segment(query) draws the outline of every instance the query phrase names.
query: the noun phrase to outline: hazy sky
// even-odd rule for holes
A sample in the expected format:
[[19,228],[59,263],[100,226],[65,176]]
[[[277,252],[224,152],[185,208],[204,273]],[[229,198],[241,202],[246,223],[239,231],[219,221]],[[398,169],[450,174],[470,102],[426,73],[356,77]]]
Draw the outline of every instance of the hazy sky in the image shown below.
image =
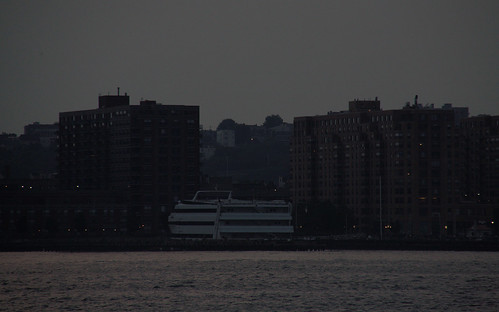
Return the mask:
[[2,0],[0,7],[0,131],[22,134],[24,125],[34,122],[51,123],[57,121],[59,112],[97,108],[99,94],[115,94],[118,86],[130,95],[132,104],[138,104],[141,98],[155,100],[164,104],[199,105],[202,123],[205,129],[215,128],[222,119],[231,118],[240,123],[262,124],[267,115],[278,114],[290,123],[295,116],[314,115],[347,109],[349,99],[380,97],[382,109],[400,108],[418,93],[420,102],[470,107],[471,114],[499,114],[499,1],[440,1],[279,1],[275,0],[255,1],[38,1]]

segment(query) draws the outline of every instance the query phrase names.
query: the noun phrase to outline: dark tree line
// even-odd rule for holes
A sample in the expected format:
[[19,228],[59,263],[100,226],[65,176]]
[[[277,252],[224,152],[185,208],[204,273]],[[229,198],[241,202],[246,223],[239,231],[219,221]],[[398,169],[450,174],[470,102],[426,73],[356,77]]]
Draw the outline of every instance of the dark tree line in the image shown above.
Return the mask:
[[[284,122],[282,118],[278,115],[273,114],[266,117],[262,127],[269,128],[275,127],[283,124]],[[225,119],[218,125],[217,130],[237,130],[237,126],[239,125],[240,126],[245,124],[240,124],[236,123],[233,119]]]
[[229,148],[227,147],[218,147],[214,156],[207,160],[203,164],[203,173],[213,176],[222,176],[229,175],[243,181],[270,181],[280,176],[285,177],[289,175],[289,144],[286,142],[278,142],[270,140],[266,142],[251,141],[247,144]]

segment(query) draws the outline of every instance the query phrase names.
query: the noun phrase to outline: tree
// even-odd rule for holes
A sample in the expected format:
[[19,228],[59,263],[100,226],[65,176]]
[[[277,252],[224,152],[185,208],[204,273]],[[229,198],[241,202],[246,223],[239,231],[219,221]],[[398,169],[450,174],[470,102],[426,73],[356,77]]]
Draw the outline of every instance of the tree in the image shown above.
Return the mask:
[[274,127],[279,126],[283,124],[283,119],[278,115],[270,115],[265,118],[265,123],[264,121],[263,125],[266,129]]
[[218,125],[217,130],[235,130],[237,124],[234,120],[230,119],[225,119]]

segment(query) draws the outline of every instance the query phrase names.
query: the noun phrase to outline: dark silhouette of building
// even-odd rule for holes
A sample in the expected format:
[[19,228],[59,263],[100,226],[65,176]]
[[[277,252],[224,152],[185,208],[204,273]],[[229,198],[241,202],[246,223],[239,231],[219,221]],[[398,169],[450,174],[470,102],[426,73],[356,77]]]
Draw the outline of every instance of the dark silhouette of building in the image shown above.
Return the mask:
[[461,136],[460,141],[462,153],[462,173],[461,177],[462,185],[460,194],[461,206],[457,212],[456,218],[456,222],[458,229],[469,228],[469,224],[470,220],[474,222],[474,226],[483,225],[497,229],[497,222],[499,215],[499,116],[494,116],[482,115],[461,120]]
[[[350,102],[349,111],[311,117],[296,117],[294,121],[294,133],[291,148],[292,188],[291,193],[294,204],[297,208],[298,226],[301,218],[306,218],[308,207],[317,202],[329,202],[337,208],[351,212],[354,220],[346,220],[345,228],[349,232],[361,232],[369,234],[435,236],[463,234],[474,220],[463,220],[462,201],[463,188],[469,188],[468,194],[492,194],[498,181],[497,152],[489,152],[489,157],[484,159],[479,152],[498,144],[495,140],[498,127],[496,118],[489,118],[487,122],[464,118],[462,114],[467,114],[467,108],[454,109],[449,104],[440,109],[418,104],[416,99],[414,105],[408,105],[403,109],[382,111],[378,100],[372,101],[357,100]],[[483,132],[489,133],[488,137],[476,131],[475,123],[481,123]],[[480,176],[471,180],[462,176],[463,171]],[[481,214],[481,219],[490,221],[491,213],[486,211]],[[481,138],[471,145],[467,140],[474,136]],[[462,120],[466,131],[462,131],[456,119]]]
[[22,180],[0,180],[0,238],[15,238],[74,237],[121,235],[127,232],[129,206],[122,192],[114,191],[80,190],[76,191],[68,190],[59,190],[54,179],[26,179]]
[[24,126],[24,134],[20,138],[21,140],[26,141],[31,141],[36,143],[40,143],[42,146],[47,147],[53,144],[56,144],[57,140],[57,134],[59,127],[57,123],[51,124],[41,124],[38,122],[34,122],[34,123]]
[[129,204],[127,215],[129,232],[138,230],[154,234],[165,230],[168,213],[178,199],[192,197],[199,187],[199,106],[164,105],[151,101],[141,101],[139,105],[129,105],[129,95],[115,95],[99,96],[99,109],[59,113],[59,176],[61,188],[65,190],[98,190],[121,191]]

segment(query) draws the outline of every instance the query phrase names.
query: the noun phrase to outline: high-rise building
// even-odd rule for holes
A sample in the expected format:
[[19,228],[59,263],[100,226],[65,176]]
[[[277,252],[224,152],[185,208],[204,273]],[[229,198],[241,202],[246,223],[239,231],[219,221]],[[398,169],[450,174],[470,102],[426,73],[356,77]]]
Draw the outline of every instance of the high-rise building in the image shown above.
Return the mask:
[[482,115],[464,119],[461,123],[461,137],[460,141],[462,148],[462,166],[461,177],[462,185],[460,195],[462,204],[460,208],[457,220],[457,224],[463,227],[466,222],[470,220],[488,220],[491,222],[485,222],[488,226],[499,221],[499,116],[494,116]]
[[129,231],[141,230],[147,233],[155,233],[166,229],[167,216],[175,201],[188,197],[192,197],[199,187],[199,106],[164,105],[151,101],[141,101],[139,105],[129,105],[129,95],[117,95],[99,96],[99,109],[59,113],[59,176],[61,188],[71,190],[101,190],[122,191],[129,204],[128,211]]
[[456,235],[456,223],[459,219],[462,188],[462,144],[459,127],[456,118],[462,119],[465,112],[461,107],[456,110],[448,105],[441,109],[415,103],[398,110],[381,110],[378,99],[371,101],[356,100],[349,103],[349,111],[311,117],[295,117],[294,122],[294,134],[291,147],[292,188],[291,192],[294,205],[297,209],[298,224],[311,203],[325,202],[350,212],[354,219],[348,221],[348,232],[361,232],[370,234],[434,236]]

